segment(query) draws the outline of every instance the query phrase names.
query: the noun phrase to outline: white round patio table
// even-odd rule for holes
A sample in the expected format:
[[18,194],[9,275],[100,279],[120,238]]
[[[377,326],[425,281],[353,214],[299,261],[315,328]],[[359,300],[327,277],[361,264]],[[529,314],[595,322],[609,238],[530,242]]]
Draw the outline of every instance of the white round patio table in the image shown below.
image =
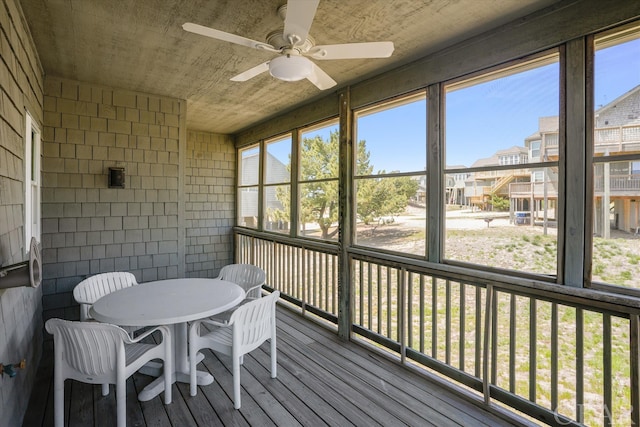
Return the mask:
[[[181,278],[147,282],[113,292],[102,297],[91,306],[90,315],[98,321],[124,326],[146,326],[167,325],[173,329],[174,364],[173,381],[189,383],[189,371],[187,333],[187,322],[211,316],[225,311],[239,304],[245,297],[244,289],[234,283],[217,279]],[[138,399],[146,402],[164,391],[164,378],[159,376],[139,393]],[[213,376],[207,372],[197,371],[198,385],[207,385],[213,382]]]

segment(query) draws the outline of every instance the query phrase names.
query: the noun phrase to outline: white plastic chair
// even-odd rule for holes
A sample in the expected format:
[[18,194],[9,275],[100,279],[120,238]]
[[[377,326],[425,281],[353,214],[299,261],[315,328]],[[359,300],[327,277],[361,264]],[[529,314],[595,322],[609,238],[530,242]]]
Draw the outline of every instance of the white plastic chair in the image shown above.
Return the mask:
[[231,315],[239,306],[262,296],[261,289],[266,280],[266,274],[262,269],[254,265],[248,264],[231,264],[223,267],[220,272],[217,278],[223,280],[235,283],[242,287],[246,294],[245,298],[238,306],[219,314],[210,317],[210,320],[221,322],[229,322]]
[[80,317],[81,321],[87,321],[93,318],[89,315],[89,308],[101,297],[117,290],[137,284],[136,278],[132,273],[126,272],[107,272],[88,277],[75,286],[73,293],[74,299],[80,306]]
[[[102,396],[109,394],[109,384],[116,384],[117,426],[126,427],[126,379],[152,359],[162,359],[164,363],[164,373],[173,372],[172,346],[170,330],[165,326],[160,326],[148,331],[133,340],[126,331],[116,325],[94,322],[77,322],[54,318],[45,323],[46,330],[54,336],[54,414],[56,427],[64,427],[64,383],[67,378],[91,384],[102,384]],[[162,335],[162,344],[147,344],[139,342],[155,331],[160,331]],[[171,403],[172,375],[165,375],[165,404]]]
[[248,264],[231,264],[223,267],[220,271],[218,278],[219,279],[232,282],[237,284],[245,290],[247,300],[250,299],[260,298],[262,294],[261,289],[266,280],[266,274],[262,269],[254,265]]
[[[234,400],[234,407],[238,410],[241,406],[240,379],[240,366],[243,361],[243,355],[248,353],[259,347],[264,342],[270,339],[271,373],[271,378],[277,378],[276,327],[275,306],[280,294],[277,290],[268,296],[250,301],[240,307],[232,313],[229,323],[222,323],[203,318],[190,324],[189,333],[190,389],[191,396],[197,395],[196,370],[197,352],[205,347],[231,357],[233,366]],[[217,327],[209,333],[200,335],[202,323]]]

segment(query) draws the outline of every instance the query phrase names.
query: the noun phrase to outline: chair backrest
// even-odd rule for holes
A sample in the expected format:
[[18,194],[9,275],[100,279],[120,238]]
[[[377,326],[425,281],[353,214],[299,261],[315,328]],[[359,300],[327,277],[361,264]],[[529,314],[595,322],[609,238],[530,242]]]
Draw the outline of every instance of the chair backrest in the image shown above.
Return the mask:
[[117,290],[137,284],[136,278],[132,273],[126,272],[110,272],[95,275],[87,278],[82,281],[74,288],[73,292],[74,300],[80,304],[80,317],[82,321],[90,319],[89,310],[90,306],[103,296]]
[[247,298],[259,298],[261,295],[260,287],[265,283],[266,277],[265,271],[255,265],[247,264],[231,264],[223,267],[220,271],[218,278],[235,283],[242,287],[247,293]]
[[275,291],[268,295],[268,296],[253,300],[237,308],[232,314],[230,319],[233,329],[233,343],[234,351],[239,351],[239,354],[245,354],[260,346],[267,339],[274,338],[275,330],[275,305],[280,295],[280,291]]
[[129,340],[127,332],[115,325],[95,322],[76,322],[55,318],[47,320],[45,326],[46,330],[54,336],[54,345],[56,358],[55,363],[61,363],[64,377],[94,384],[108,382],[115,383],[118,350],[124,351],[124,343]]

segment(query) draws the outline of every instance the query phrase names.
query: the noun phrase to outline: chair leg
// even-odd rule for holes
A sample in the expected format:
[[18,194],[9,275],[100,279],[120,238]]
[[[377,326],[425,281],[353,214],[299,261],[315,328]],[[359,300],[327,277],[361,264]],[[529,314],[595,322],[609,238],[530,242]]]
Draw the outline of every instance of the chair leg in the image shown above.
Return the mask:
[[55,427],[64,427],[64,380],[61,375],[56,370],[55,375],[54,384],[54,407]]
[[118,378],[116,382],[116,400],[117,422],[117,427],[126,427],[126,378]]
[[190,396],[196,396],[197,392],[196,369],[197,353],[197,349],[196,345],[198,338],[198,333],[197,326],[192,325],[189,329],[189,348],[188,355],[190,370],[189,368],[190,376]]
[[172,341],[174,338],[171,334],[167,334],[164,338],[165,342],[164,343],[165,357],[163,361],[163,371],[165,382],[165,387],[164,396],[165,398],[164,403],[169,405],[172,401],[172,387],[173,379],[174,363],[172,355],[172,350],[173,346]]
[[270,346],[271,368],[271,378],[276,378],[277,374],[277,354],[276,339],[275,334],[274,334],[271,339]]
[[109,384],[107,383],[103,384],[102,385],[102,396],[106,396],[109,395],[110,389]]
[[233,373],[234,395],[234,405],[235,409],[240,409],[241,405],[241,400],[240,377],[240,362],[241,356],[237,357],[233,357]]

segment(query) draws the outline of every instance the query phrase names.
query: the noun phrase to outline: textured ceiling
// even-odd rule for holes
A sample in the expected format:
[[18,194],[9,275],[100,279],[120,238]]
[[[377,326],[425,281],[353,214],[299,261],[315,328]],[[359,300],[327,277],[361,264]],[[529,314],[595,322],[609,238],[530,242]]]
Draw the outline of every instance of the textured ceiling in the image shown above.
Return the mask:
[[[286,0],[20,0],[45,72],[49,75],[187,100],[187,127],[191,129],[230,134],[326,94],[307,81],[282,82],[264,73],[246,82],[231,82],[231,77],[272,58],[276,55],[182,31],[182,23],[191,22],[263,42],[267,34],[283,26],[276,9]],[[355,42],[392,41],[396,49],[390,58],[374,59],[316,61],[338,84],[331,91],[403,64],[553,4],[553,0],[321,0],[310,31],[317,44],[334,44]]]

